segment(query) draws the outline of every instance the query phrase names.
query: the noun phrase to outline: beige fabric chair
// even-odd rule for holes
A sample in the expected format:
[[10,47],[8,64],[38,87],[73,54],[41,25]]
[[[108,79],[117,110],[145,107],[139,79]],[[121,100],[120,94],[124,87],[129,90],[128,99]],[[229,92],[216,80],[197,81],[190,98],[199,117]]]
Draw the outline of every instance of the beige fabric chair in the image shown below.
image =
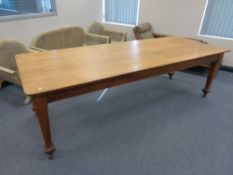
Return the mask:
[[134,32],[135,38],[138,40],[143,39],[156,38],[169,36],[167,35],[155,33],[154,32],[152,27],[150,23],[146,22],[134,27],[133,30],[133,34]]
[[67,27],[53,30],[45,33],[43,33],[33,39],[31,46],[31,48],[39,51],[48,50],[52,50],[68,48],[77,47],[87,45],[106,44],[110,42],[109,37],[90,34],[85,33],[83,29],[81,27],[77,26],[70,26],[72,27]]
[[121,32],[110,30],[105,29],[102,23],[96,22],[95,22],[89,26],[87,30],[88,33],[90,33],[98,35],[107,36],[109,37],[111,42],[124,42],[126,41],[126,37],[127,33],[125,32]]
[[[134,27],[133,29],[133,33],[134,33],[136,39],[138,40],[142,39],[157,38],[161,37],[172,36],[170,35],[161,34],[157,33],[154,33],[153,28],[150,23],[146,22]],[[202,40],[194,38],[186,38],[192,40],[206,44],[208,44],[208,43]]]
[[[17,41],[6,40],[4,41],[0,41],[0,88],[1,88],[4,81],[6,81],[14,84],[18,86],[21,86],[20,77],[19,79],[17,68],[15,57],[16,54],[26,53],[30,52],[25,45]],[[25,105],[26,104],[30,103],[30,99],[28,96],[25,101]]]

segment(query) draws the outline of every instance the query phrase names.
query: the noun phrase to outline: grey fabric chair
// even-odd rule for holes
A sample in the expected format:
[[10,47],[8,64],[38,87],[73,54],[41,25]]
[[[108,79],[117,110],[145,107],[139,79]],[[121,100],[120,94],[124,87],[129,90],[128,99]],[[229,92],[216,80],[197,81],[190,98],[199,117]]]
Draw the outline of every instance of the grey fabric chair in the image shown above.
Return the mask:
[[68,27],[57,29],[43,33],[34,38],[31,45],[31,48],[38,51],[51,50],[62,49],[66,48],[79,47],[87,45],[106,44],[110,42],[110,41],[109,37],[85,33],[85,32],[82,27],[76,26],[70,26],[72,27]]
[[146,22],[134,27],[133,29],[133,33],[134,33],[136,39],[139,40],[143,39],[156,38],[169,36],[167,35],[156,33],[154,33],[153,29],[150,23]]
[[[0,88],[2,88],[2,85],[4,81],[9,82],[18,86],[21,86],[21,82],[19,77],[16,63],[15,56],[15,55],[23,53],[27,53],[31,51],[23,44],[17,41],[7,40],[3,40],[5,41],[0,41]],[[30,97],[27,97],[26,95],[25,104],[31,103],[30,102]]]
[[126,32],[122,32],[110,30],[105,29],[105,28],[102,23],[96,22],[95,22],[89,26],[87,30],[88,33],[104,36],[108,36],[109,37],[111,42],[125,42],[126,40],[127,33]]

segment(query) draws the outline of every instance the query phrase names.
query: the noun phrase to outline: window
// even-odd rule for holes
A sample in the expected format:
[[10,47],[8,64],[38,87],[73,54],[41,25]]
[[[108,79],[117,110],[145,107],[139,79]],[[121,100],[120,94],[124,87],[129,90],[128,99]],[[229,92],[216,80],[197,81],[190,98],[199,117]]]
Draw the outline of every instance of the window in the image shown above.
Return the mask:
[[136,25],[138,22],[139,6],[140,0],[103,0],[104,4],[104,22],[115,23],[129,25]]
[[0,0],[0,20],[16,19],[21,18],[27,18],[32,17],[45,16],[52,15],[56,14],[55,5],[55,4],[54,0]]
[[207,2],[205,11],[199,33],[200,35],[213,37],[229,39],[233,39],[233,1],[231,0],[208,0]]

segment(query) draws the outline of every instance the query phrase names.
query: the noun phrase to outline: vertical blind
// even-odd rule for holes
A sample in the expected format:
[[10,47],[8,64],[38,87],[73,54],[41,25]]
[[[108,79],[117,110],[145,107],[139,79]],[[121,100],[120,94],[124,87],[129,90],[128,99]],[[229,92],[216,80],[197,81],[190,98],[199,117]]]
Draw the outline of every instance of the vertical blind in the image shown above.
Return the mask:
[[138,6],[139,0],[105,0],[105,21],[110,22],[118,23],[135,25],[137,22],[138,10]]
[[53,10],[52,4],[52,0],[1,0],[0,7],[0,16],[4,16],[17,15],[23,14],[40,13],[45,13],[52,12]]
[[222,37],[227,38],[233,38],[233,0],[209,0],[207,6],[203,22],[200,34],[207,35]]

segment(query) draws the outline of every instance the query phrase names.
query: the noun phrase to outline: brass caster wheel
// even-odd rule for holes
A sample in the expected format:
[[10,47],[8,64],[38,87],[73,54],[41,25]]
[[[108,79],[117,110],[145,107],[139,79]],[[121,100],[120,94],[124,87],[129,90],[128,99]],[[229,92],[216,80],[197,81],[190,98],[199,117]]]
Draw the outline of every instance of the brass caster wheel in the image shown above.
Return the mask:
[[48,154],[48,158],[49,160],[53,160],[53,154]]
[[203,98],[205,98],[210,91],[208,90],[203,89]]
[[175,73],[168,73],[170,81],[171,80],[172,80]]
[[45,152],[48,157],[49,160],[53,160],[54,156],[54,151],[55,153],[56,149],[53,144],[52,144],[51,148],[45,149]]

